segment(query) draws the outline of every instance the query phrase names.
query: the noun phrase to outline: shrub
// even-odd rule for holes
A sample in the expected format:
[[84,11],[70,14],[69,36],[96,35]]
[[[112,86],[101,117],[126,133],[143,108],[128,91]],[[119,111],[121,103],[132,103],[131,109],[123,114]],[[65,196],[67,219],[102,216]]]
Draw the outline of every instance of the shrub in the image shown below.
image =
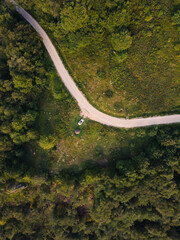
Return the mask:
[[113,95],[114,94],[112,90],[109,89],[105,91],[105,95],[109,98],[111,98]]
[[102,69],[98,69],[97,71],[97,75],[101,78],[104,79],[102,78],[106,78],[106,72]]
[[180,51],[180,44],[176,44],[174,47],[175,51]]
[[172,18],[173,24],[174,25],[180,25],[180,10],[178,10],[174,15]]
[[153,15],[149,15],[145,17],[145,21],[147,22],[151,21],[153,17],[151,16]]
[[114,104],[114,108],[118,111],[120,112],[123,111],[123,107],[121,102],[115,102]]
[[111,40],[112,46],[115,51],[122,51],[127,49],[131,46],[132,42],[132,36],[131,38],[130,34],[128,30],[122,30],[120,33],[116,33],[112,34]]
[[121,63],[126,60],[128,56],[127,52],[123,51],[124,52],[116,53],[115,54],[114,59],[119,63]]
[[41,136],[39,142],[40,147],[47,150],[51,149],[55,146],[56,142],[56,137],[52,135],[48,135],[50,136]]

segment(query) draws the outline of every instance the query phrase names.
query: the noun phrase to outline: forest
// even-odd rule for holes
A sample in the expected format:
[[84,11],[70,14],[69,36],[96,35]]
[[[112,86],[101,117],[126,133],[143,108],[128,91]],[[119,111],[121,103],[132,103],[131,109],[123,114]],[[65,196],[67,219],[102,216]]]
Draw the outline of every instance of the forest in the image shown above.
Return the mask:
[[179,143],[179,126],[171,127],[160,127],[148,132],[151,136],[148,145],[131,156],[123,158],[116,148],[108,157],[108,164],[102,165],[95,163],[88,164],[82,169],[73,168],[65,169],[56,174],[46,171],[40,171],[34,172],[32,168],[27,168],[23,171],[4,171],[0,179],[1,183],[0,222],[0,235],[1,239],[25,240],[38,239],[50,240],[73,239],[91,240],[102,239],[106,240],[123,239],[141,240],[142,239],[156,239],[179,240],[180,224],[179,220],[180,212],[179,190],[180,184]]
[[[73,133],[79,120],[79,109],[59,78],[40,38],[28,23],[20,17],[11,2],[0,0],[0,239],[5,240],[121,240],[180,240],[180,191],[179,124],[131,129],[131,130],[111,128],[88,120],[80,127],[81,133],[78,137]],[[18,0],[16,1],[36,18],[51,38],[66,66],[79,87],[94,106],[108,114],[120,116],[143,116],[151,114],[179,113],[178,86],[180,7],[179,0],[143,0],[97,0],[52,0],[36,1]],[[97,81],[97,88],[93,87]]]

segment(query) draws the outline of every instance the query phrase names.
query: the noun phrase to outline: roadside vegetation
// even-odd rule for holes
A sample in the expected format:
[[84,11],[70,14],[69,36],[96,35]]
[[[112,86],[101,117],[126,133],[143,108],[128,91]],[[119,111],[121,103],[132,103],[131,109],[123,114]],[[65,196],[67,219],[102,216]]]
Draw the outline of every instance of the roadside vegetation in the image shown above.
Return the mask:
[[179,111],[179,60],[179,17],[178,4],[176,1],[166,0],[161,1],[154,0],[150,1],[123,1],[119,0],[115,1],[106,0],[92,1],[56,1],[56,3],[50,0],[42,3],[35,1],[31,1],[19,0],[18,2],[33,14],[50,35],[56,46],[63,56],[68,68],[72,74],[78,85],[85,94],[90,102],[99,109],[109,114],[119,116],[131,116],[156,115],[160,113],[177,112]]

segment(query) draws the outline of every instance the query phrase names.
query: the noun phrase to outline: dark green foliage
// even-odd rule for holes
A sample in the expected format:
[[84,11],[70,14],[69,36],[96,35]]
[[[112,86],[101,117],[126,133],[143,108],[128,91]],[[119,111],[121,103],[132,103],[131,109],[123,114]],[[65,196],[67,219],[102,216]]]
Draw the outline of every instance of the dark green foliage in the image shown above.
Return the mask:
[[118,111],[120,112],[123,111],[123,107],[121,102],[115,102],[114,104],[114,108]]
[[[17,165],[26,161],[26,157],[22,152],[26,152],[23,145],[32,142],[36,141],[43,149],[47,150],[51,149],[55,146],[57,135],[61,132],[62,136],[66,132],[66,128],[68,114],[68,105],[72,100],[57,75],[52,69],[52,64],[49,60],[48,55],[44,53],[43,43],[37,34],[28,23],[24,22],[10,6],[3,3],[0,7],[0,12],[1,16],[0,21],[0,32],[1,34],[0,49],[0,125],[1,136],[0,137],[0,149],[2,156],[2,162],[4,161],[8,166],[21,169],[21,167]],[[62,117],[62,121],[60,115],[54,114],[53,116],[54,120],[53,124],[56,128],[56,132],[55,135],[48,121],[51,117],[48,112],[48,120],[46,115],[46,121],[49,127],[46,126],[47,131],[42,131],[42,129],[37,126],[37,121],[41,118],[39,111],[40,99],[42,99],[44,94],[50,95],[52,100],[51,92],[55,99],[63,101],[67,100],[66,105],[61,107],[67,110],[63,112],[65,117]],[[20,147],[23,149],[21,154],[18,153]],[[66,122],[66,124],[63,125],[61,122]],[[4,167],[0,164],[0,169]]]
[[112,90],[109,89],[105,91],[105,95],[109,98],[111,98],[113,95],[114,94]]
[[106,73],[105,70],[101,69],[99,69],[97,70],[97,74],[101,79],[102,77],[102,79],[106,77]]
[[[78,173],[64,170],[57,175],[44,175],[39,174],[34,176],[29,171],[22,177],[30,180],[28,187],[18,192],[8,194],[7,187],[16,185],[17,177],[12,175],[6,176],[3,184],[5,188],[0,194],[3,196],[0,207],[1,212],[0,219],[0,236],[2,240],[9,239],[50,239],[54,240],[59,239],[80,239],[85,240],[98,239],[119,240],[119,235],[123,239],[131,240],[152,239],[162,239],[173,240],[179,238],[179,181],[180,177],[179,160],[179,129],[177,125],[173,127],[155,127],[149,128],[143,131],[139,130],[138,136],[143,139],[142,132],[151,135],[149,139],[147,147],[143,149],[139,149],[131,155],[130,150],[126,157],[118,153],[118,149],[115,149],[113,154],[108,157],[109,163],[102,168],[96,166],[82,171]],[[94,157],[100,159],[104,157],[100,145],[95,150]],[[17,179],[21,181],[22,176]]]
[[175,13],[174,12],[173,18],[172,16],[173,25],[180,25],[180,10],[179,10]]
[[[47,67],[43,59],[43,52],[42,43],[37,34],[33,31],[31,27],[18,18],[15,17],[15,13],[10,9],[11,14],[10,16],[8,7],[2,4],[0,7],[0,12],[1,16],[0,23],[1,27],[0,28],[1,37],[0,46],[0,65],[3,71],[0,71],[0,97],[1,95],[0,103],[1,107],[0,116],[0,128],[1,132],[0,141],[0,151],[2,155],[2,158],[5,164],[1,167],[4,169],[5,167],[19,170],[25,171],[26,167],[22,161],[23,153],[23,144],[35,140],[39,138],[39,134],[35,126],[35,124],[38,114],[38,101],[44,90],[48,88]],[[18,151],[21,147],[21,152]]]

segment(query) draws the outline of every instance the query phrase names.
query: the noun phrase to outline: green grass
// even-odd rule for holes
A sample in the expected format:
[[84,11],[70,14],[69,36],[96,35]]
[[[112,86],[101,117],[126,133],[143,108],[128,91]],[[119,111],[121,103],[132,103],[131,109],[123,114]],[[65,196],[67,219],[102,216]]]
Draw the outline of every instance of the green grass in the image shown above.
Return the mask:
[[[159,10],[151,8],[152,20],[145,22],[142,9],[137,9],[135,13],[135,23],[130,26],[133,37],[133,45],[128,51],[128,57],[125,62],[117,65],[112,59],[112,50],[106,46],[101,49],[96,46],[92,46],[88,47],[81,52],[69,52],[63,43],[59,43],[57,47],[61,50],[64,58],[75,80],[84,92],[90,103],[100,110],[110,115],[124,117],[128,115],[132,117],[141,116],[148,116],[160,114],[175,113],[179,112],[179,106],[180,104],[178,96],[180,91],[178,85],[179,80],[178,61],[177,53],[174,48],[174,44],[178,41],[178,32],[171,22],[170,15],[170,6],[160,6],[163,10],[163,15],[158,17]],[[98,69],[102,69],[106,71],[106,75],[103,79],[98,76]],[[122,103],[122,111],[120,112],[113,107],[116,102]],[[111,98],[106,97],[105,92],[109,89],[115,92]],[[136,25],[136,20],[139,24]]]
[[[147,22],[145,10],[139,7],[134,10],[132,23],[130,25],[130,30],[133,35],[133,42],[132,46],[128,51],[128,57],[125,62],[118,64],[113,60],[114,53],[107,39],[101,46],[95,45],[89,46],[80,51],[69,51],[66,46],[66,39],[62,40],[60,29],[58,39],[57,34],[51,31],[49,25],[39,15],[35,16],[50,37],[66,67],[78,86],[86,96],[89,102],[95,107],[103,112],[113,116],[125,117],[127,116],[132,117],[160,115],[179,112],[179,107],[180,103],[178,98],[179,90],[178,86],[179,78],[177,53],[174,49],[174,45],[178,40],[178,32],[171,22],[170,1],[165,5],[160,3],[157,9],[153,6],[148,8],[152,16],[151,20]],[[58,76],[54,83],[54,88],[58,94],[60,90]],[[113,96],[108,98],[105,93],[108,90],[113,91]],[[121,111],[117,110],[114,105],[118,102],[122,105]],[[99,68],[105,73],[102,78],[99,74]],[[162,11],[160,16],[159,11],[159,6]],[[34,11],[32,15],[36,14]]]
[[[158,23],[164,31],[160,33],[156,32],[160,30],[153,30],[155,34],[151,37],[145,36],[143,32],[134,37],[134,45],[129,49],[128,58],[125,62],[117,66],[113,63],[108,66],[107,60],[102,63],[102,58],[99,56],[94,56],[94,58],[82,54],[79,56],[66,52],[66,58],[68,63],[71,67],[75,77],[79,81],[83,87],[83,91],[90,102],[97,108],[106,113],[111,115],[124,117],[128,114],[131,116],[156,115],[174,111],[173,109],[179,109],[180,102],[178,96],[179,95],[178,80],[179,73],[177,68],[178,64],[173,42],[178,40],[178,35],[175,29],[171,25],[168,18],[159,20]],[[100,79],[97,75],[97,69],[99,68],[108,69],[109,73],[105,79]],[[123,111],[119,113],[114,107],[115,102],[121,102]],[[104,93],[108,89],[112,90],[114,93],[113,97],[107,98]],[[148,29],[150,24],[146,23],[144,27]]]
[[100,163],[106,163],[109,156],[113,152],[118,150],[119,157],[125,158],[125,151],[128,157],[130,153],[129,146],[131,146],[132,150],[132,154],[146,144],[146,138],[149,139],[146,135],[148,129],[143,130],[135,129],[131,130],[119,129],[108,127],[86,119],[84,123],[80,126],[81,132],[78,136],[74,134],[74,130],[77,126],[77,116],[74,116],[74,123],[71,129],[71,134],[67,135],[66,138],[62,138],[57,145],[57,150],[53,153],[53,157],[52,170],[61,170],[64,168],[68,168],[73,165],[84,166],[84,163],[89,161],[94,162],[98,161]]
[[[143,147],[148,141],[148,136],[146,136],[149,128],[125,130],[126,129],[118,129],[105,126],[87,119],[84,122],[81,126],[77,126],[80,119],[79,112],[75,104],[70,105],[68,111],[63,110],[63,106],[60,102],[53,98],[50,92],[46,92],[41,100],[39,104],[40,112],[37,122],[37,128],[40,132],[41,135],[47,135],[55,133],[58,137],[56,148],[48,151],[40,148],[36,141],[35,142],[27,146],[27,153],[26,157],[28,158],[32,165],[38,168],[48,169],[52,171],[57,172],[63,169],[78,165],[81,169],[87,164],[98,161],[99,164],[106,164],[107,159],[113,159],[113,153],[118,152],[120,158],[126,158],[129,154],[133,154]],[[78,136],[74,132],[76,128],[80,128],[81,132]]]

